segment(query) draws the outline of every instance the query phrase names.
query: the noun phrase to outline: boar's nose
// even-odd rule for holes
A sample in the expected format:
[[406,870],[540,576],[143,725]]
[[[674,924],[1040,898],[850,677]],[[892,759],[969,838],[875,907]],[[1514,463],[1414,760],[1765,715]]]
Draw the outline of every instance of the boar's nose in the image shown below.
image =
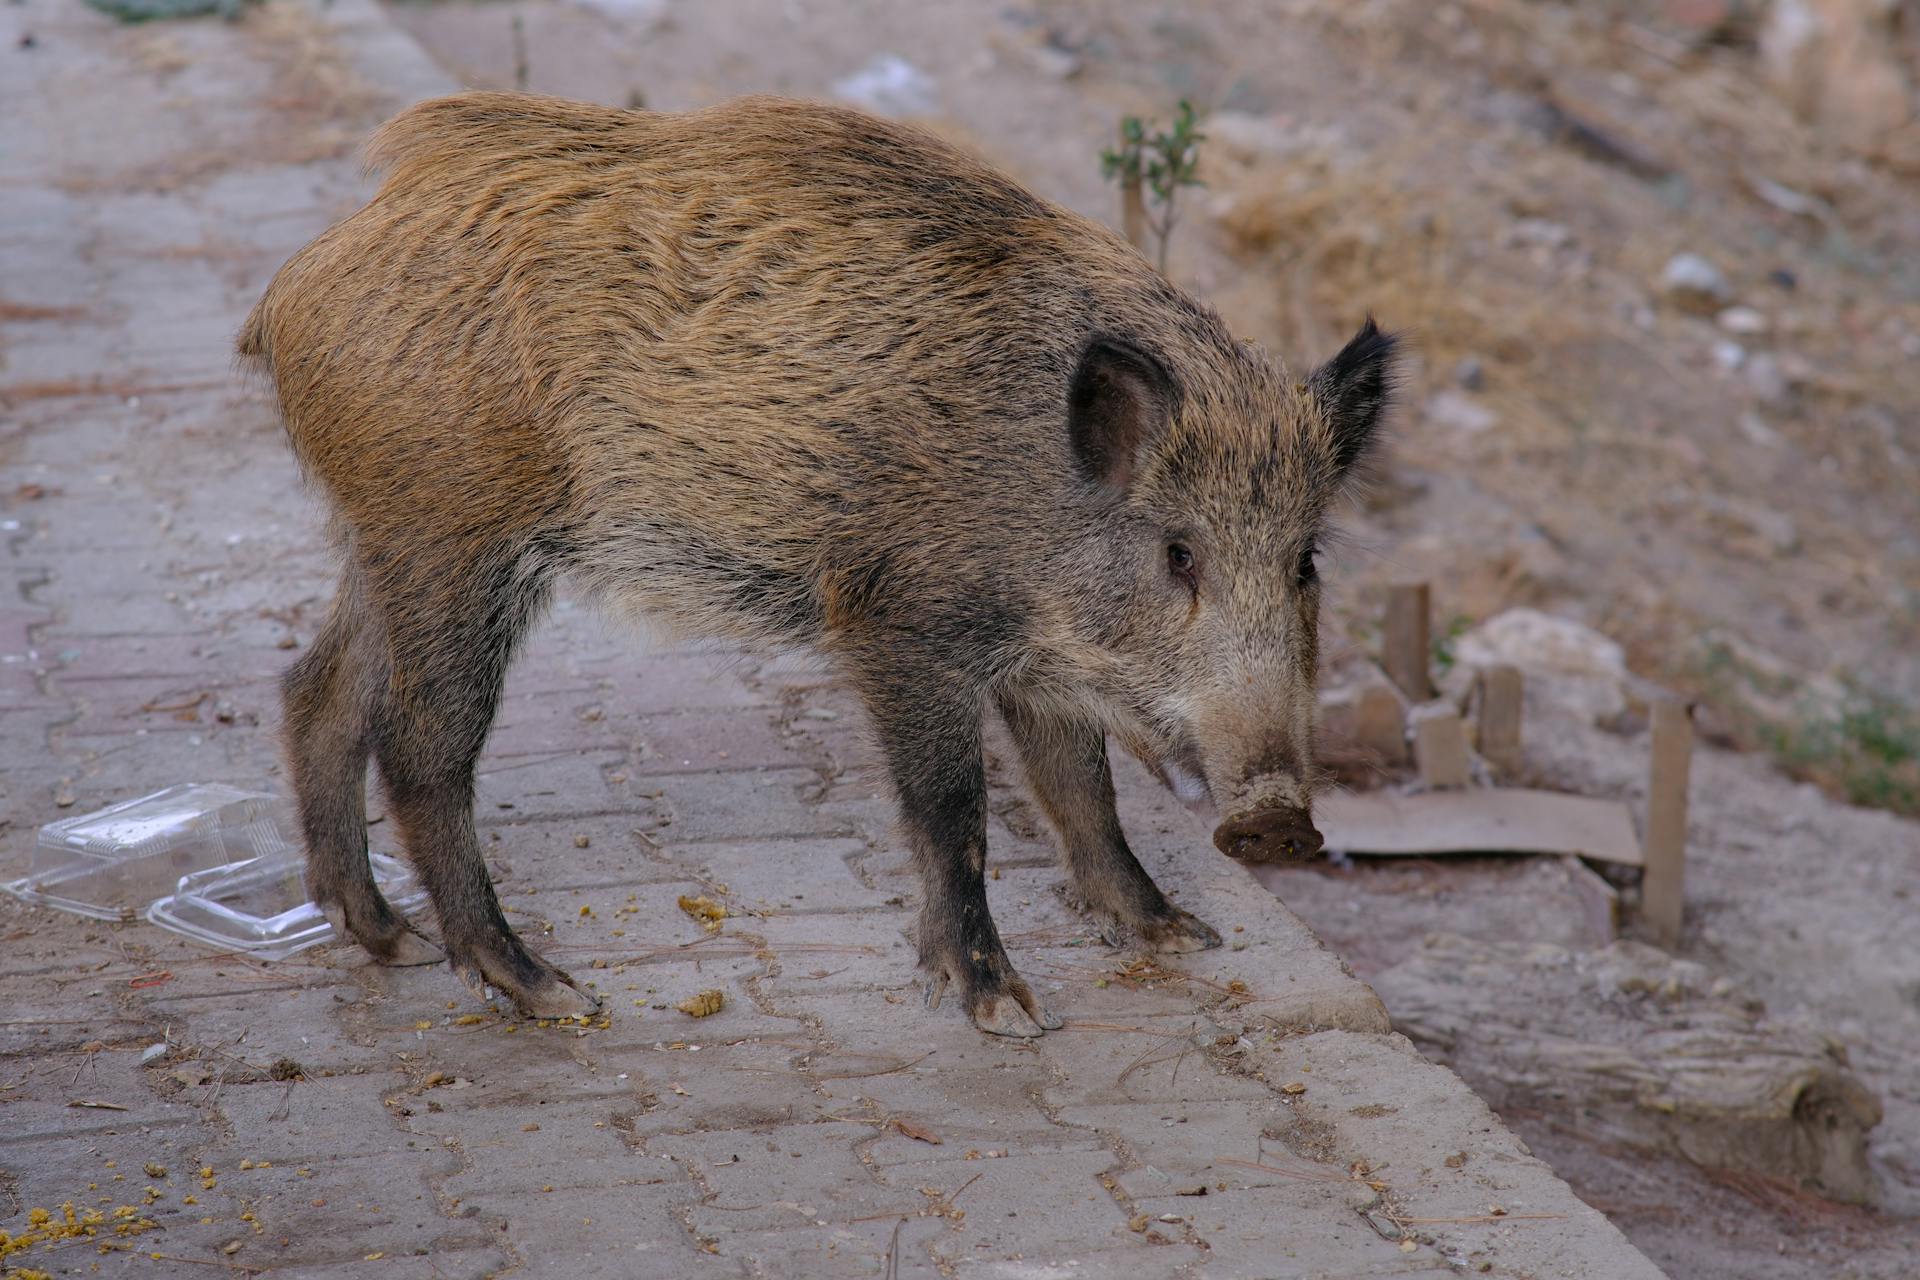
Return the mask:
[[1320,851],[1325,842],[1306,810],[1294,806],[1232,815],[1215,830],[1213,840],[1220,851],[1238,860],[1253,863],[1303,862]]

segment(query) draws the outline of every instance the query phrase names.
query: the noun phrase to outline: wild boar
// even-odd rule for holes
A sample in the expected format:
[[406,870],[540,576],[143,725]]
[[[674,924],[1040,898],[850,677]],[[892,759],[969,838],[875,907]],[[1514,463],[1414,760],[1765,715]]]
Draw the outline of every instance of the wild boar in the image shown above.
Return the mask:
[[523,945],[503,919],[474,834],[473,777],[513,651],[557,580],[682,635],[813,646],[833,661],[871,713],[924,890],[918,945],[931,1005],[950,983],[980,1029],[1024,1037],[1060,1025],[1011,966],[987,907],[983,715],[1004,717],[1079,894],[1109,927],[1161,952],[1215,947],[1219,935],[1166,898],[1133,856],[1117,820],[1105,744],[1109,733],[1196,806],[1218,802],[1221,850],[1251,860],[1311,854],[1317,608],[1315,545],[1342,483],[1369,445],[1389,394],[1394,341],[1370,321],[1336,357],[1300,381],[1176,288],[1111,231],[1034,195],[931,133],[838,107],[760,97],[684,114],[623,111],[522,94],[470,93],[413,106],[378,131],[369,155],[385,178],[375,198],[287,262],[245,324],[238,347],[272,378],[294,453],[330,503],[345,570],[328,621],[284,679],[285,743],[308,849],[308,888],[337,927],[387,964],[427,963],[442,956],[383,901],[368,868],[363,784],[370,755],[458,975],[540,1017],[590,1012],[596,1000]]

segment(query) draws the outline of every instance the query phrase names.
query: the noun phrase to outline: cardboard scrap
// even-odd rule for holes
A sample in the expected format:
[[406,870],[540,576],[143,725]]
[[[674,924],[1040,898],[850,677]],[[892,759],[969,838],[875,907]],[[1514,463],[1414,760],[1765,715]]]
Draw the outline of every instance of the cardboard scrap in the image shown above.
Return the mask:
[[1643,855],[1630,812],[1621,802],[1535,790],[1503,788],[1429,792],[1416,795],[1398,795],[1384,792],[1328,794],[1315,802],[1314,817],[1330,849],[1364,855],[1424,855],[1448,853],[1493,852],[1570,854],[1634,866],[1644,865]]

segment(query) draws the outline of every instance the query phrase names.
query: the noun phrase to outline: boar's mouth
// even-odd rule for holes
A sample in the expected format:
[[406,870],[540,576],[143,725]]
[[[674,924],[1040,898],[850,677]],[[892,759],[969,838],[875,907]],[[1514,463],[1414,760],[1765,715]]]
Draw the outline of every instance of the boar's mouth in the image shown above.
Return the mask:
[[1213,837],[1216,847],[1224,854],[1247,863],[1273,863],[1300,862],[1311,858],[1323,848],[1324,840],[1305,808],[1281,807],[1233,814],[1216,828]]

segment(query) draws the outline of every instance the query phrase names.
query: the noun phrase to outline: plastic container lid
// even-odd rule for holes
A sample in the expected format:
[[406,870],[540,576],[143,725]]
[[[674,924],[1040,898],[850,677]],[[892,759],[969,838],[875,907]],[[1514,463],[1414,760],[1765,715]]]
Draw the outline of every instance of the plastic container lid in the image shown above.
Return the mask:
[[24,900],[107,920],[136,920],[156,896],[169,892],[184,875],[278,852],[292,852],[276,821],[277,798],[218,784],[182,784],[92,813],[56,821],[41,828],[27,876],[0,886]]
[[[302,877],[303,857],[291,850],[181,876],[173,894],[154,901],[145,913],[152,923],[196,940],[265,959],[280,959],[334,937],[332,926],[315,903],[308,901]],[[426,903],[426,894],[404,862],[376,852],[369,856],[377,886],[397,910],[406,915]]]

